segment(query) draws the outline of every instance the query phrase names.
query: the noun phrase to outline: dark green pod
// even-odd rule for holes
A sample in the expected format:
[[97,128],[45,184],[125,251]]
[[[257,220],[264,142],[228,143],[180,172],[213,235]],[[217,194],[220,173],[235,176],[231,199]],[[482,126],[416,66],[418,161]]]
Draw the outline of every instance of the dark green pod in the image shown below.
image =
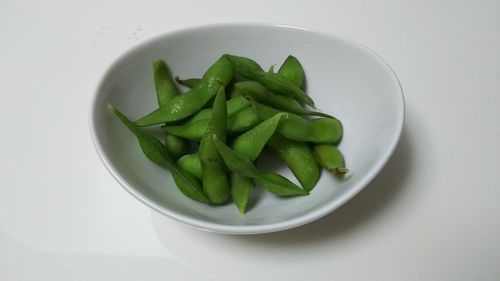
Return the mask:
[[260,183],[264,189],[279,196],[289,196],[306,195],[310,194],[306,190],[302,189],[287,179],[275,173],[260,173],[248,158],[233,151],[223,143],[219,141],[215,141],[215,144],[223,159],[225,164],[232,172],[244,177],[252,178],[254,180]]
[[169,155],[163,144],[155,138],[144,133],[131,121],[114,107],[110,105],[109,107],[110,111],[116,115],[129,129],[136,137],[145,156],[154,163],[165,168],[169,169],[179,190],[191,199],[206,203],[210,202],[209,201],[196,178],[178,167],[178,166]]
[[300,115],[319,116],[333,118],[331,115],[325,113],[314,111],[309,111],[303,108],[295,99],[288,97],[279,95],[275,95],[268,91],[265,87],[261,85],[257,82],[251,81],[245,81],[243,82],[239,82],[235,84],[235,90],[240,94],[248,99],[252,99],[256,101],[287,112],[294,113]]
[[[308,120],[292,113],[288,113],[287,118],[281,121],[278,130],[280,134],[290,139],[301,142],[326,143],[336,143],[341,139],[343,131],[341,122],[334,118],[320,118],[312,120]],[[256,114],[263,120],[270,118],[281,111],[264,105],[254,101],[252,101],[252,106]]]
[[228,200],[230,193],[230,184],[224,168],[224,164],[219,152],[214,143],[214,137],[215,137],[224,142],[226,138],[226,120],[227,116],[226,101],[224,91],[224,87],[220,85],[220,89],[215,99],[211,118],[206,131],[200,142],[199,154],[202,171],[202,181],[203,189],[212,204],[222,204]]
[[233,77],[234,73],[231,63],[224,57],[222,57],[209,68],[203,77],[199,86],[194,88],[187,92],[174,98],[163,106],[141,118],[135,122],[137,126],[149,126],[162,123],[166,123],[178,121],[188,117],[200,111],[208,102],[214,98],[221,84],[225,86],[230,82]]
[[308,144],[303,142],[299,142],[288,139],[276,133],[268,142],[267,144],[272,150],[274,152],[279,155],[289,168],[305,190],[310,191],[315,187],[320,175],[320,169]]
[[225,56],[231,63],[236,73],[250,80],[258,81],[260,83],[272,92],[277,94],[291,97],[302,103],[308,104],[309,106],[314,107],[314,103],[312,99],[304,93],[301,89],[294,85],[284,77],[276,73],[266,72],[254,61],[248,58],[226,54]]

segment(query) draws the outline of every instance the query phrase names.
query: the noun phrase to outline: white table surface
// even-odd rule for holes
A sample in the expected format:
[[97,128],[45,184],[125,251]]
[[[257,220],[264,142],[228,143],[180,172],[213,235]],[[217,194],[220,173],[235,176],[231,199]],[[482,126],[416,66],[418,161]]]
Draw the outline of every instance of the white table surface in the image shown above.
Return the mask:
[[[117,1],[45,1],[7,0],[0,2],[0,280],[331,280],[500,280],[500,1],[295,1]],[[249,236],[233,236],[214,234],[192,229],[157,214],[130,196],[108,173],[96,155],[89,135],[88,122],[89,101],[100,75],[118,55],[147,38],[182,27],[221,22],[264,22],[304,26],[347,36],[372,48],[389,62],[401,80],[407,103],[407,117],[400,145],[382,173],[358,196],[326,218],[297,229],[272,234]]]

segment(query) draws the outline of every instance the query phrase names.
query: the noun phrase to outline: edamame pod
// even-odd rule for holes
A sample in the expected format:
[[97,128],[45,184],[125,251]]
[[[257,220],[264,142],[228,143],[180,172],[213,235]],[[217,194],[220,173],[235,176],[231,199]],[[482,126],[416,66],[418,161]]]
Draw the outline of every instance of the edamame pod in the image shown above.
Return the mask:
[[314,108],[315,108],[314,101],[299,88],[292,84],[284,77],[276,73],[268,73],[257,81],[260,83],[272,92],[278,94],[294,98],[300,103],[304,103]]
[[232,198],[240,213],[243,214],[246,212],[247,205],[252,191],[254,186],[253,180],[247,177],[241,176],[235,173],[231,173],[231,194]]
[[165,61],[160,59],[153,62],[153,73],[157,99],[158,105],[161,106],[165,104],[174,98],[179,95],[179,93],[173,82],[171,78],[171,74]]
[[191,199],[206,203],[210,202],[205,194],[204,194],[199,182],[193,176],[179,168],[177,165],[169,155],[166,149],[159,140],[142,132],[135,124],[113,106],[109,105],[110,111],[116,115],[128,128],[136,137],[145,156],[154,163],[165,168],[169,169],[179,190]]
[[225,56],[233,66],[236,73],[248,79],[257,81],[274,93],[291,97],[302,103],[305,103],[314,108],[314,101],[299,88],[294,85],[284,77],[276,73],[266,72],[254,61],[248,58],[226,54]]
[[187,139],[182,138],[165,132],[165,135],[164,144],[167,149],[167,150],[174,160],[178,159],[189,151],[189,147],[190,145]]
[[228,85],[232,78],[234,73],[231,63],[224,57],[222,57],[209,68],[203,77],[199,86],[194,88],[182,95],[178,96],[159,108],[136,121],[136,126],[148,126],[163,123],[178,121],[190,116],[196,113],[212,99],[216,95],[220,85]]
[[281,110],[293,113],[300,115],[304,115],[319,116],[333,118],[333,117],[325,113],[314,111],[309,111],[303,108],[297,101],[292,98],[284,96],[275,95],[268,91],[265,87],[261,85],[257,82],[251,81],[245,81],[243,82],[239,82],[235,84],[235,90],[243,96],[257,101],[268,105]]
[[188,172],[195,177],[200,180],[202,179],[202,170],[198,152],[191,154],[187,154],[181,157],[177,160],[177,165],[178,163],[179,167]]
[[224,169],[224,165],[221,157],[214,143],[214,136],[225,142],[226,136],[226,120],[227,116],[226,101],[224,91],[224,86],[220,86],[219,92],[216,96],[213,107],[212,117],[209,122],[206,132],[201,140],[199,152],[200,159],[202,170],[202,179],[203,189],[212,204],[221,204],[228,200],[230,193],[230,189],[229,180]]
[[310,191],[315,187],[320,175],[320,169],[308,144],[307,143],[290,140],[276,133],[273,137],[271,137],[267,144],[271,148],[273,152],[277,153],[290,169],[305,190]]
[[261,122],[261,120],[251,107],[246,107],[235,114],[228,119],[227,125],[228,133],[232,134],[235,133],[239,133],[247,131],[255,126]]
[[[233,143],[233,151],[242,155],[253,161],[259,156],[268,140],[274,133],[278,125],[284,114],[277,114],[277,115],[264,121],[255,127],[236,138]],[[250,196],[251,191],[253,187],[253,181],[249,178],[238,175],[233,173],[231,177],[231,184],[233,200],[242,214],[245,212],[246,206]]]
[[[237,112],[227,120],[227,133],[232,134],[244,132],[252,128],[261,122],[260,118],[256,114],[251,107],[247,107]],[[203,119],[192,122],[189,122],[183,125],[167,126],[162,127],[167,133],[183,138],[196,141],[199,141],[205,133],[209,123],[209,119]]]
[[[227,112],[228,117],[232,116],[237,112],[244,108],[248,107],[250,104],[247,99],[241,96],[237,97],[233,97],[226,102]],[[203,119],[210,119],[212,114],[212,110],[211,108],[207,108],[202,110],[189,119],[187,122],[188,123]]]
[[241,135],[236,138],[233,143],[233,150],[238,153],[246,157],[252,161],[255,161],[262,151],[265,145],[275,132],[278,126],[280,121],[283,117],[287,117],[285,113],[280,113],[264,121],[255,127]]
[[305,74],[302,66],[298,60],[298,59],[291,55],[289,55],[281,66],[277,73],[285,78],[298,88],[303,89],[305,78]]
[[335,175],[342,175],[348,172],[348,168],[345,168],[345,163],[344,158],[342,154],[338,148],[332,145],[325,144],[323,145],[315,145],[313,148],[313,153],[316,160],[320,165],[331,173]]
[[175,80],[177,83],[190,89],[192,89],[199,86],[201,82],[201,79],[199,78],[192,78],[183,80],[178,77],[180,76],[176,76],[175,79]]
[[[153,62],[153,70],[154,82],[155,86],[158,105],[161,106],[167,103],[174,98],[179,95],[179,93],[173,81],[172,82],[171,74],[166,63],[162,60],[157,60]],[[189,147],[189,144],[187,140],[165,133],[165,139],[164,143],[169,153],[173,159],[177,159],[186,153]]]
[[307,191],[302,189],[287,179],[275,173],[260,173],[249,159],[241,155],[236,153],[219,140],[215,140],[215,144],[226,165],[232,172],[244,177],[248,177],[260,183],[264,189],[279,196],[286,196],[309,195]]
[[[339,120],[332,118],[320,118],[312,120],[308,120],[292,113],[287,113],[288,118],[281,121],[277,131],[282,135],[293,140],[302,142],[325,143],[334,143],[339,141],[342,136],[342,126]],[[279,110],[266,106],[254,101],[250,101],[255,112],[260,118],[264,120],[269,118],[280,112]]]
[[225,56],[230,62],[233,66],[236,74],[240,75],[248,79],[253,80],[259,81],[266,73],[260,66],[260,65],[251,59],[245,57],[237,56],[227,54],[223,56]]
[[179,137],[195,141],[200,141],[202,137],[205,133],[207,129],[210,119],[204,119],[183,125],[169,126],[165,126],[161,128],[168,133]]

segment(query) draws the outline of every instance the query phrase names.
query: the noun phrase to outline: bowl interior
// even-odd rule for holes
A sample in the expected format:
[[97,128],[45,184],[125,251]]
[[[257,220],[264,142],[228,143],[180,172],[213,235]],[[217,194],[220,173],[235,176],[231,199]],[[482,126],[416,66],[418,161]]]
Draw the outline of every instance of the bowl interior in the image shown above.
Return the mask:
[[[397,78],[383,61],[366,48],[345,39],[303,29],[280,26],[256,25],[221,25],[189,29],[164,35],[143,43],[119,58],[104,76],[98,88],[91,112],[91,126],[97,150],[105,164],[118,181],[133,195],[154,209],[173,218],[207,230],[230,233],[251,233],[275,231],[301,225],[327,214],[356,194],[376,175],[391,154],[400,135],[404,114],[403,98]],[[307,78],[307,93],[311,95],[320,109],[339,118],[344,124],[344,136],[340,146],[351,174],[341,181],[323,171],[319,182],[309,196],[285,199],[280,198],[256,188],[253,195],[255,203],[245,216],[241,216],[232,203],[215,207],[195,202],[185,197],[175,186],[169,172],[149,162],[142,154],[134,137],[105,107],[110,102],[132,119],[136,119],[156,108],[156,102],[152,74],[152,61],[161,57],[167,62],[173,74],[184,78],[201,77],[205,70],[225,52],[253,58],[265,69],[274,64],[278,67],[289,54],[293,54],[302,62]],[[260,168],[276,170],[296,182],[292,174],[280,161],[265,155],[259,163]]]

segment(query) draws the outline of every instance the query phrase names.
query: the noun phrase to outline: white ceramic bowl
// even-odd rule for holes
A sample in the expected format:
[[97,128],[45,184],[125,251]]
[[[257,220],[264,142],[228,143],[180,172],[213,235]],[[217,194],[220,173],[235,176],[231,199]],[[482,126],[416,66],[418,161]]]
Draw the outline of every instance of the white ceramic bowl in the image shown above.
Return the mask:
[[[389,66],[377,55],[367,48],[348,39],[303,28],[277,25],[249,24],[223,24],[189,28],[164,34],[140,44],[119,57],[101,79],[91,105],[90,118],[91,135],[97,151],[104,164],[117,181],[133,196],[151,208],[169,217],[197,228],[221,233],[240,234],[252,234],[279,231],[299,226],[315,220],[335,210],[363,189],[377,174],[385,164],[397,145],[404,121],[404,99],[398,79]],[[152,80],[152,61],[161,57],[167,62],[174,75],[187,78],[201,77],[205,70],[224,53],[229,53],[253,58],[266,69],[273,64],[280,65],[288,54],[293,54],[302,62],[307,78],[307,93],[311,95],[320,109],[336,116],[343,122],[345,132],[340,147],[344,154],[351,174],[343,180],[339,180],[324,172],[315,188],[309,196],[283,199],[257,189],[254,195],[260,197],[245,216],[241,216],[233,204],[215,207],[193,201],[184,196],[175,186],[169,172],[153,164],[143,156],[134,137],[107,109],[108,102],[114,105],[131,118],[135,119],[153,110],[156,106],[155,93]],[[295,178],[283,164],[276,169],[290,179]]]

